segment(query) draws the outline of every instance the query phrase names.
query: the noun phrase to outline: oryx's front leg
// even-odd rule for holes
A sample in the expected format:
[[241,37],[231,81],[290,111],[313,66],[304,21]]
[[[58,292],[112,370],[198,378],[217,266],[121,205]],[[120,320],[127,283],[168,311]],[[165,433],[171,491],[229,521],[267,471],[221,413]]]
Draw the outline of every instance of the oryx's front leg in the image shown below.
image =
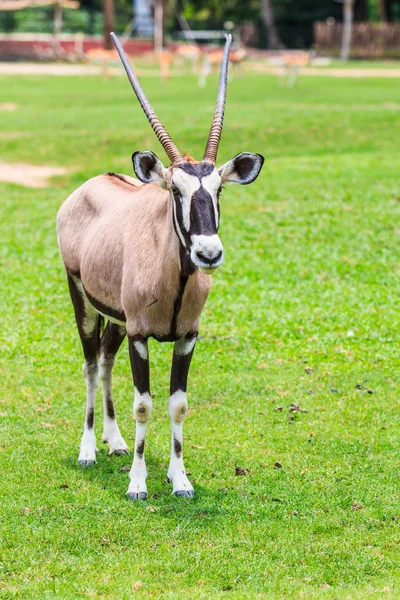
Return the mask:
[[132,373],[134,384],[134,414],[136,422],[136,429],[134,458],[130,474],[130,482],[127,493],[130,498],[144,500],[147,498],[147,492],[146,481],[147,473],[144,455],[145,439],[147,423],[151,415],[152,409],[152,399],[150,393],[148,349],[148,340],[138,335],[129,337],[129,349]]
[[173,485],[173,493],[177,496],[190,497],[194,497],[194,491],[192,486],[186,475],[182,454],[183,447],[182,436],[183,423],[186,415],[188,406],[186,394],[188,373],[197,337],[197,334],[192,334],[178,340],[174,346],[174,350],[171,377],[170,391],[169,414],[171,422],[172,432],[170,463],[167,476]]

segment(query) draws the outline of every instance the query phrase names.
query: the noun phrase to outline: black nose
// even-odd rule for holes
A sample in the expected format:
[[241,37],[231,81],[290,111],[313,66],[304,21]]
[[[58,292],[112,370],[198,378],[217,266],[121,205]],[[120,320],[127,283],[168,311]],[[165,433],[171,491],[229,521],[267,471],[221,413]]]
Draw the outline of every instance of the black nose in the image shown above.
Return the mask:
[[204,254],[200,251],[197,251],[196,254],[197,258],[202,262],[211,266],[215,263],[219,261],[222,256],[222,251],[220,251],[214,256],[210,257]]

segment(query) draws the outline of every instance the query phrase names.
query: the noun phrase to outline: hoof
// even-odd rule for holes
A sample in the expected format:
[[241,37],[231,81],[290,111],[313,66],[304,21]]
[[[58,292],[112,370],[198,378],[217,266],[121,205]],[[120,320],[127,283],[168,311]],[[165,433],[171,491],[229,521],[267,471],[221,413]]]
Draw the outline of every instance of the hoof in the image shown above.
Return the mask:
[[139,500],[143,501],[147,499],[147,493],[145,492],[141,492],[137,493],[135,492],[131,492],[127,494],[129,499],[132,500]]
[[94,466],[95,462],[94,460],[88,460],[82,459],[84,460],[78,460],[78,465],[83,468]]
[[176,491],[172,494],[178,497],[183,497],[190,498],[194,497],[194,490],[183,490],[179,491]]
[[119,450],[114,450],[112,454],[114,454],[116,456],[123,456],[130,455],[130,454],[129,450],[125,449],[117,449]]

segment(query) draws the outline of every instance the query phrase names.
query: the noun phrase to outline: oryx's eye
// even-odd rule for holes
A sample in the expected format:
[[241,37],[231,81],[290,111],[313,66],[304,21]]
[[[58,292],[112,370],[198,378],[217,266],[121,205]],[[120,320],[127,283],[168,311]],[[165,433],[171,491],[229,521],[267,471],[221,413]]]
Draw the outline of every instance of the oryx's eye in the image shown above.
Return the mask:
[[180,195],[180,192],[178,188],[174,185],[172,185],[171,188],[171,190],[174,196],[176,195]]

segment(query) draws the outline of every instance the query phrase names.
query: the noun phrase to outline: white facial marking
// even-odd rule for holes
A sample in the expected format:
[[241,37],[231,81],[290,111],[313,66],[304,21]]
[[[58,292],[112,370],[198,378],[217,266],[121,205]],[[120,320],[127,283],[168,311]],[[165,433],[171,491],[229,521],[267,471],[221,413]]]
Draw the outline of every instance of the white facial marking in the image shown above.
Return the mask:
[[148,352],[147,343],[145,343],[138,341],[134,341],[134,346],[139,355],[143,360],[147,360],[148,358]]
[[196,177],[185,172],[179,168],[175,170],[173,177],[173,183],[178,188],[181,193],[181,199],[183,224],[187,232],[190,228],[190,213],[191,199],[193,195],[200,187],[200,180]]
[[217,193],[219,188],[221,184],[221,178],[217,170],[215,168],[212,173],[208,176],[204,176],[201,181],[204,188],[208,191],[211,196],[213,202],[216,226],[218,230],[219,224],[219,219],[217,201]]
[[[223,263],[223,247],[218,234],[208,236],[200,235],[192,235],[191,238],[192,243],[191,254],[191,259],[193,263],[207,273],[211,273]],[[211,263],[204,262],[199,256],[199,253],[210,259]],[[215,256],[216,260],[212,261]]]
[[173,213],[174,221],[177,233],[180,240],[183,246],[185,247],[185,240],[180,228],[180,225],[177,218],[176,211],[176,207],[174,199],[172,202],[173,206]]

